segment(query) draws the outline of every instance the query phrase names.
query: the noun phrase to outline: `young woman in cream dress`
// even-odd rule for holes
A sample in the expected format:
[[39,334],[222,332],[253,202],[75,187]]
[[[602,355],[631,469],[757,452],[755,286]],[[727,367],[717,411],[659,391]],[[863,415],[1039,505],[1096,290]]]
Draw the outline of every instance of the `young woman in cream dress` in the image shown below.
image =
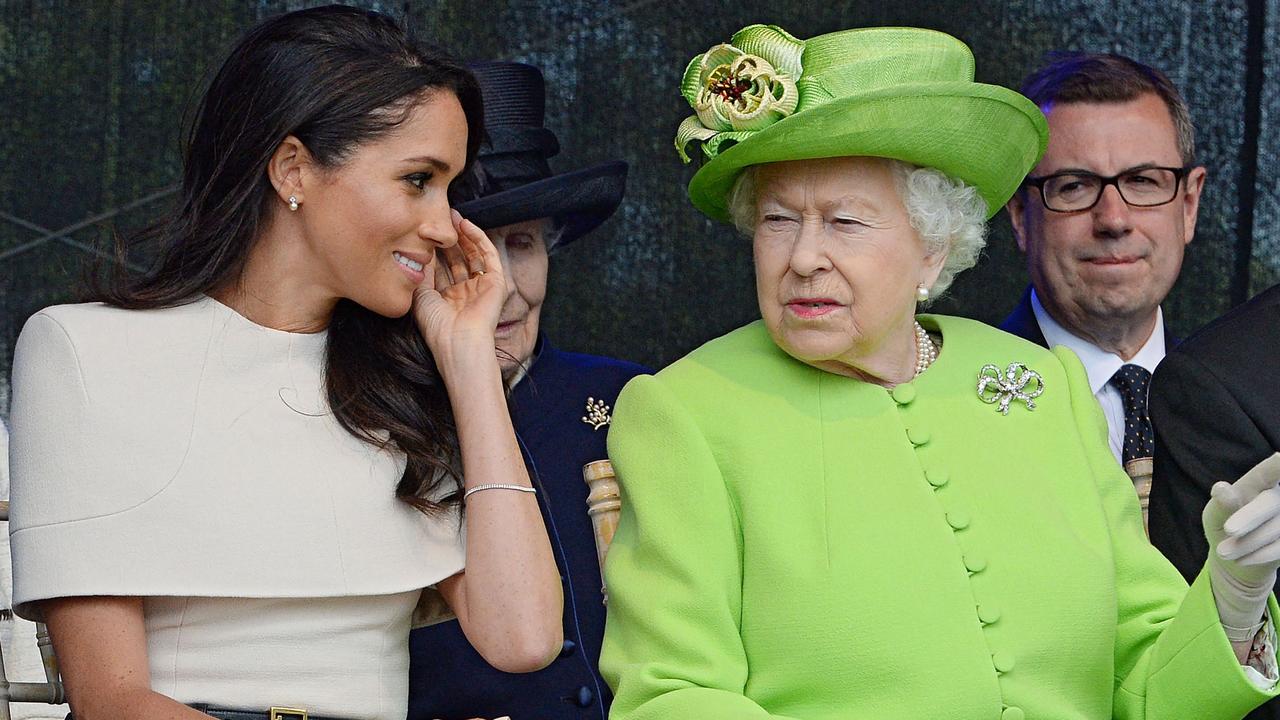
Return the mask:
[[496,251],[484,233],[449,209],[446,188],[475,156],[483,117],[475,79],[449,60],[417,50],[387,17],[351,8],[327,6],[265,21],[241,40],[207,90],[187,139],[182,194],[172,217],[148,236],[161,247],[150,272],[101,292],[97,303],[50,307],[30,318],[19,341],[14,367],[12,536],[17,612],[48,622],[76,718],[294,718],[403,719],[406,707],[409,627],[424,587],[434,587],[487,661],[508,672],[534,670],[553,659],[560,646],[561,584],[505,407],[493,336],[506,288]]

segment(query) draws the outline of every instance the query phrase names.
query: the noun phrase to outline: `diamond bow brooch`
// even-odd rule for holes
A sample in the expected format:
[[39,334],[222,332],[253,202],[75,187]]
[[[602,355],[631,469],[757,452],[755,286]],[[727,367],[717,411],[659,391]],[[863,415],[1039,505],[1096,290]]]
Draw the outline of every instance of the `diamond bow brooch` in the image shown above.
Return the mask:
[[990,364],[984,365],[980,370],[977,381],[977,391],[980,399],[987,404],[998,404],[998,412],[1007,416],[1011,402],[1016,400],[1024,402],[1029,410],[1035,410],[1035,399],[1045,391],[1041,374],[1027,368],[1023,363],[1014,362],[1009,364],[1003,373],[996,365]]

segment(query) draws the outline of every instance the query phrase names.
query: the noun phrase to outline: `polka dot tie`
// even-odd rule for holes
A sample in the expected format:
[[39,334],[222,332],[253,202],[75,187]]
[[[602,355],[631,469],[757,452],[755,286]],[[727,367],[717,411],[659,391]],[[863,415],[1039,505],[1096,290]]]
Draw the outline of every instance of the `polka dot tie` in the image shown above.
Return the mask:
[[1154,443],[1152,426],[1148,413],[1148,391],[1151,378],[1151,372],[1135,364],[1125,364],[1113,375],[1110,382],[1120,393],[1124,409],[1125,423],[1122,459],[1125,464],[1135,459],[1153,457]]

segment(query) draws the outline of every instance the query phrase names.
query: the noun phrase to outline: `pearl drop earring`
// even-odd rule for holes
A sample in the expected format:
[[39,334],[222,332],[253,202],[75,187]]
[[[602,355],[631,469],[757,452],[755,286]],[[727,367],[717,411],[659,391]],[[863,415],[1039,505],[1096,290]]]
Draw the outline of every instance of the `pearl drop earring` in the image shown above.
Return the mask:
[[294,196],[290,196],[288,199],[288,206],[291,212],[296,212],[299,207],[298,199]]
[[918,302],[922,303],[927,301],[930,296],[930,290],[922,283],[917,285],[916,292]]

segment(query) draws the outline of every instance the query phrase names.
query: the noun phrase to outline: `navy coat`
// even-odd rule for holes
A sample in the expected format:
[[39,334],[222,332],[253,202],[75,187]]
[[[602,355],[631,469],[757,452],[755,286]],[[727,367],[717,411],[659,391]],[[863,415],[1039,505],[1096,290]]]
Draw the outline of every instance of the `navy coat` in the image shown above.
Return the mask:
[[612,406],[623,385],[634,376],[651,372],[639,365],[601,357],[563,352],[551,347],[543,335],[532,368],[513,390],[510,400],[514,428],[532,480],[563,581],[565,645],[559,657],[543,670],[527,674],[507,674],[491,668],[467,642],[456,620],[412,631],[410,638],[410,671],[409,720],[461,720],[509,715],[513,720],[606,719],[612,697],[597,670],[605,619],[600,574],[592,526],[586,504],[588,489],[582,477],[583,464],[607,458],[606,443],[607,426],[596,429],[583,421],[589,397]]

